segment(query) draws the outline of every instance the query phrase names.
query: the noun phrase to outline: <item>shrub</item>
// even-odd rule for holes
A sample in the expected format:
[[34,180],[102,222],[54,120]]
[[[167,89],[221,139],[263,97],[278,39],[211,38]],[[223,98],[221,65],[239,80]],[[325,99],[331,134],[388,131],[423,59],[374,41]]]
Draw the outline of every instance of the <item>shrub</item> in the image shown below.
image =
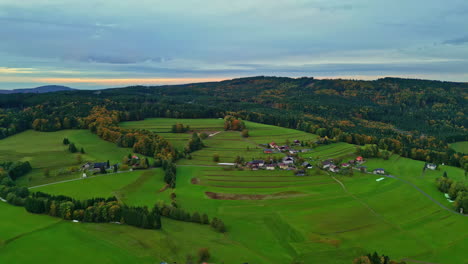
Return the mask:
[[209,260],[210,256],[209,249],[207,248],[200,248],[198,251],[199,262],[203,262]]

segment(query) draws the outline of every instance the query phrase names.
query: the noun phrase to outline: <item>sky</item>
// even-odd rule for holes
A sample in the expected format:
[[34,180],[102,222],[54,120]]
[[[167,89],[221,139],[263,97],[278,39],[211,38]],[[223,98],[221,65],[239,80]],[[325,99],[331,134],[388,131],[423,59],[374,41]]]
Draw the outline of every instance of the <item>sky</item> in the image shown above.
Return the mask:
[[140,84],[156,85],[211,81],[259,75],[273,76],[364,79],[374,79],[387,76],[468,82],[468,0],[462,0],[213,0],[92,0],[0,0],[0,89],[28,88],[49,84],[65,85],[75,88],[88,89],[116,87]]

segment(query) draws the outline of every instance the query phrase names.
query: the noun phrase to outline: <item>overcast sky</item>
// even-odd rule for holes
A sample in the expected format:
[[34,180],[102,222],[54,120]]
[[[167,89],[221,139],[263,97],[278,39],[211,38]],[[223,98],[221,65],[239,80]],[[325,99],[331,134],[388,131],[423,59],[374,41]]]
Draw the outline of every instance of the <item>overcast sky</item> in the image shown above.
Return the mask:
[[395,76],[458,81],[468,81],[468,0],[214,0],[80,0],[0,0],[0,89],[26,88],[47,84],[60,84],[84,89],[122,86],[134,84],[167,84],[217,80],[256,75],[334,77],[361,79],[373,79],[385,76]]

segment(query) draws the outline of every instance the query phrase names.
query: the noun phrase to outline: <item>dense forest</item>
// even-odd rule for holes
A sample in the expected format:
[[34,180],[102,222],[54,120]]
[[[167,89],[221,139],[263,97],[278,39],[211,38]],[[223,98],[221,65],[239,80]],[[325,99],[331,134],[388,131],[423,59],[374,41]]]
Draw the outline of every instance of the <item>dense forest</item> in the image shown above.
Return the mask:
[[[341,141],[360,145],[375,144],[380,148],[414,159],[463,167],[468,166],[468,157],[449,148],[448,143],[468,139],[467,114],[468,83],[461,83],[392,78],[385,78],[374,81],[332,80],[318,80],[310,78],[251,77],[218,82],[156,87],[140,86],[94,91],[67,91],[44,94],[20,94],[2,95],[0,99],[0,139],[31,128],[40,131],[52,131],[70,128],[88,128],[99,135],[122,146],[132,146],[140,153],[155,156],[156,152],[164,152],[163,156],[178,156],[175,150],[162,139],[146,132],[124,131],[116,126],[117,122],[143,119],[149,117],[196,118],[217,118],[229,115],[246,120],[298,129],[319,135],[328,141]],[[155,143],[149,148],[145,147],[148,140]],[[107,111],[106,116],[95,115]],[[141,135],[135,138],[134,134]]]

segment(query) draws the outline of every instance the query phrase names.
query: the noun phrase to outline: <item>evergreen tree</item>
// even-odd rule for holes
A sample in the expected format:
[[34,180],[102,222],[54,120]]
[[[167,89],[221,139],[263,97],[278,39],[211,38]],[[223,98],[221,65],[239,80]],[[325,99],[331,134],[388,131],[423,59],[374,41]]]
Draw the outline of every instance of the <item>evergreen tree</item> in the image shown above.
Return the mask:
[[63,140],[63,144],[66,145],[70,144],[69,140],[67,139],[69,138],[64,138]]
[[195,212],[192,214],[191,221],[197,223],[201,223],[201,218],[198,212]]
[[77,149],[74,143],[70,143],[69,146],[69,151],[72,153],[76,153],[77,151]]

